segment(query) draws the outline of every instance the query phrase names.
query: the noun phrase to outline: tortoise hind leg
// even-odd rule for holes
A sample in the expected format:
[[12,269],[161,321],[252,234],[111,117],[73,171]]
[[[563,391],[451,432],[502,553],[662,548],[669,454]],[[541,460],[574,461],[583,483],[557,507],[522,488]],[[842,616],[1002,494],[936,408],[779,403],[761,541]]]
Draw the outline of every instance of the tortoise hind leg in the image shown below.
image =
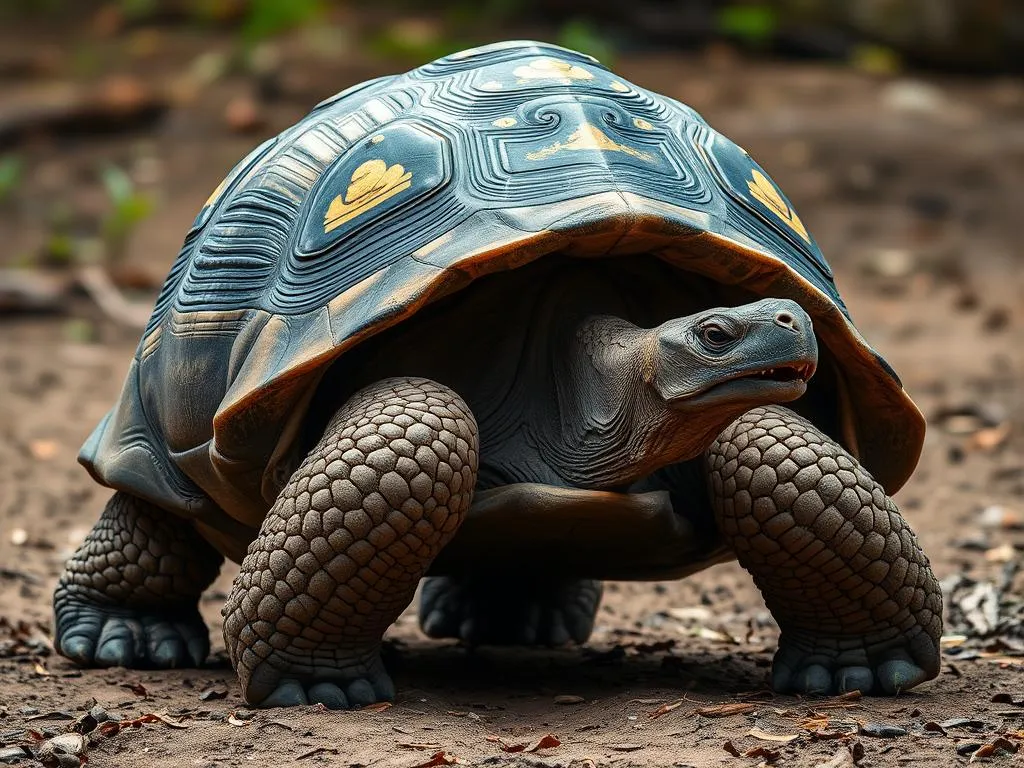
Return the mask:
[[201,665],[209,651],[208,631],[197,609],[200,594],[216,577],[223,559],[188,522],[137,497],[120,491],[110,499],[101,518],[75,555],[68,562],[54,594],[55,646],[60,653],[83,665],[169,668]]
[[281,492],[244,560],[224,610],[224,636],[248,703],[263,706],[285,706],[319,702],[333,709],[360,706],[394,697],[394,687],[380,659],[381,636],[411,601],[418,582],[442,547],[451,539],[469,507],[476,478],[478,449],[476,424],[470,410],[456,393],[427,379],[386,379],[357,392],[334,416],[321,439]]
[[454,637],[472,645],[536,645],[557,646],[572,642],[583,644],[592,632],[602,593],[602,582],[590,579],[514,578],[507,575],[478,575],[462,577],[439,576],[425,579],[422,591],[419,617],[421,628],[428,636],[436,638]]
[[782,632],[773,667],[773,686],[778,692],[826,693],[853,690],[894,694],[938,675],[942,604],[939,586],[915,537],[883,490],[845,450],[808,422],[785,408],[773,406],[750,410],[720,435],[707,454],[712,503],[723,538],[732,546],[741,565],[751,572]]

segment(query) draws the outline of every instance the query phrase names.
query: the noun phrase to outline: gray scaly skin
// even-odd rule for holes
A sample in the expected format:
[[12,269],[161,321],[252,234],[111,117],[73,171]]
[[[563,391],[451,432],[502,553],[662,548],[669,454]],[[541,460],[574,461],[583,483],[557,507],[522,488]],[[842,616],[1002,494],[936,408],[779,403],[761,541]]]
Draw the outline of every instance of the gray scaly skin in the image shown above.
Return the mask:
[[757,584],[783,633],[773,666],[772,685],[779,692],[831,693],[855,690],[897,693],[938,675],[942,601],[939,586],[916,539],[891,499],[849,454],[810,423],[783,407],[752,408],[720,435],[706,455],[710,494],[720,531]]
[[358,706],[393,697],[394,687],[380,660],[380,637],[411,601],[417,585],[433,558],[454,534],[470,505],[478,464],[477,426],[466,404],[446,387],[425,379],[390,379],[371,386],[354,395],[329,424],[323,438],[291,478],[248,551],[224,611],[224,637],[248,702],[269,707],[320,702],[331,708]]
[[[464,520],[484,464],[493,477],[590,490],[619,490],[680,462],[704,461],[711,510],[720,537],[755,578],[783,631],[772,677],[777,690],[816,693],[854,689],[893,694],[937,674],[941,596],[926,559],[891,501],[844,450],[800,416],[778,405],[801,397],[817,360],[810,318],[792,301],[766,299],[739,308],[710,310],[644,330],[612,315],[582,317],[566,340],[554,339],[539,362],[509,387],[522,387],[539,405],[516,419],[519,441],[486,442],[493,433],[494,391],[478,402],[469,377],[452,370],[451,387],[426,378],[386,377],[358,391],[329,419],[322,438],[282,491],[249,549],[224,610],[224,638],[250,704],[266,706],[320,702],[331,708],[358,706],[393,697],[394,688],[379,658],[381,635],[411,600],[417,584]],[[194,604],[220,562],[189,525],[125,494],[118,494],[61,581],[55,603],[58,648],[85,663],[167,666],[200,659],[206,648]],[[482,570],[482,578],[448,577],[427,580],[421,621],[429,634],[489,642],[559,643],[589,635],[600,595],[598,582],[576,578],[553,584],[540,570],[532,586]],[[670,488],[676,500],[694,489]]]
[[214,580],[224,559],[191,526],[147,502],[122,492],[112,496],[101,518],[75,555],[70,559],[56,589],[54,599],[56,646],[63,655],[85,665],[163,668],[197,666],[205,660],[209,650],[209,634],[196,606],[203,590]]

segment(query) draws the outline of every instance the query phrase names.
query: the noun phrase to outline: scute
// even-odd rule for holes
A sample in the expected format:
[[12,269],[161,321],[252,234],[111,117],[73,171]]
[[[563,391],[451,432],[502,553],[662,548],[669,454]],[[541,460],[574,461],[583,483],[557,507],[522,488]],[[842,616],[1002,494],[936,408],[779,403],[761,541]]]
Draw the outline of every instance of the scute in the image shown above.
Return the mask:
[[[332,297],[342,292],[371,272],[375,272],[407,254],[421,236],[416,226],[408,226],[400,236],[378,231],[380,225],[394,224],[399,218],[399,210],[418,209],[414,214],[401,217],[406,221],[417,221],[431,205],[429,199],[443,193],[451,178],[451,151],[448,139],[411,121],[400,121],[389,124],[344,153],[323,174],[306,202],[300,221],[300,233],[295,251],[296,267],[306,266],[308,272],[330,272]],[[404,245],[403,250],[379,248],[357,260],[347,256],[358,244],[349,245],[348,241],[357,237]],[[344,260],[344,266],[334,267],[333,259]]]
[[763,295],[793,298],[811,314],[820,338],[842,367],[840,400],[849,422],[845,442],[892,493],[911,474],[923,437],[923,419],[889,370],[855,330],[817,245],[785,196],[755,162],[686,106],[625,81],[588,56],[541,43],[510,42],[454,54],[407,73],[356,86],[318,105],[307,118],[260,147],[235,168],[199,213],[157,303],[120,402],[84,445],[80,459],[100,481],[206,522],[218,506],[246,526],[256,525],[290,471],[290,449],[321,375],[338,356],[395,323],[413,321],[417,310],[487,274],[512,269],[557,251],[587,258],[652,253],[678,267]]

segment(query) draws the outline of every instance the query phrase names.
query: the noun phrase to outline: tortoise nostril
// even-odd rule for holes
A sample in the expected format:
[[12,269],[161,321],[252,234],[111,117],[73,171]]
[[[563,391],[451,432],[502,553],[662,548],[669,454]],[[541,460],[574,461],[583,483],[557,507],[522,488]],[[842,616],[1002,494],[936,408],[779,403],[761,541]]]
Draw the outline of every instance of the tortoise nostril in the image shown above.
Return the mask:
[[783,327],[784,327],[796,330],[797,326],[796,320],[792,314],[786,311],[780,311],[775,316],[775,323]]

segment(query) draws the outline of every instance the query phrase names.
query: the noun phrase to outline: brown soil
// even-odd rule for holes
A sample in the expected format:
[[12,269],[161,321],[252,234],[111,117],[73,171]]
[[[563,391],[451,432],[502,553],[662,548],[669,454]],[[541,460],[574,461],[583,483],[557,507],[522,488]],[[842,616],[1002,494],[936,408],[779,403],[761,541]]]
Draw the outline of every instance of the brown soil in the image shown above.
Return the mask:
[[[422,638],[411,610],[392,628],[389,658],[400,694],[387,710],[338,713],[311,707],[246,713],[220,638],[220,608],[236,567],[228,567],[201,603],[216,649],[208,668],[182,671],[79,670],[31,639],[49,630],[51,593],[62,564],[94,522],[108,497],[74,461],[78,446],[117,396],[136,337],[76,297],[64,317],[0,320],[0,638],[0,748],[66,732],[96,702],[116,720],[165,711],[185,728],[158,721],[107,736],[93,730],[87,759],[94,766],[347,765],[392,766],[441,765],[453,760],[475,765],[847,765],[957,764],[957,745],[990,742],[1003,731],[1015,746],[1024,727],[1024,707],[992,700],[996,693],[1024,694],[1021,660],[996,642],[967,662],[948,655],[939,679],[895,699],[815,700],[771,695],[766,683],[777,630],[746,574],[735,564],[722,565],[678,583],[609,583],[594,638],[583,650],[475,650]],[[1019,211],[1024,185],[1024,89],[1019,82],[930,82],[878,79],[842,69],[739,61],[720,53],[698,58],[624,55],[615,67],[624,76],[688,102],[761,161],[789,195],[830,259],[859,328],[894,366],[931,422],[923,458],[914,479],[896,497],[942,579],[959,572],[994,581],[1024,546],[1024,534],[1013,530],[1024,517],[1024,281]],[[103,209],[90,171],[100,162],[155,158],[149,186],[161,203],[130,239],[128,264],[144,275],[162,277],[193,214],[229,166],[260,138],[232,134],[220,119],[228,97],[253,87],[243,75],[230,75],[175,106],[155,131],[86,141],[37,142],[23,150],[31,170],[17,200],[0,208],[5,263],[45,242],[40,206],[56,194],[81,211]],[[260,106],[268,136],[297,118],[319,97],[392,65],[374,62],[315,67],[292,53],[296,94]],[[177,67],[220,40],[162,40],[165,68]],[[550,733],[562,744],[516,755],[501,746],[534,743]],[[984,531],[979,510],[1001,505],[1004,527]],[[871,724],[899,725],[905,735],[871,737]],[[939,729],[924,725],[961,717],[978,721]],[[751,730],[796,737],[787,742],[761,739]],[[747,703],[717,718],[716,704]]]

